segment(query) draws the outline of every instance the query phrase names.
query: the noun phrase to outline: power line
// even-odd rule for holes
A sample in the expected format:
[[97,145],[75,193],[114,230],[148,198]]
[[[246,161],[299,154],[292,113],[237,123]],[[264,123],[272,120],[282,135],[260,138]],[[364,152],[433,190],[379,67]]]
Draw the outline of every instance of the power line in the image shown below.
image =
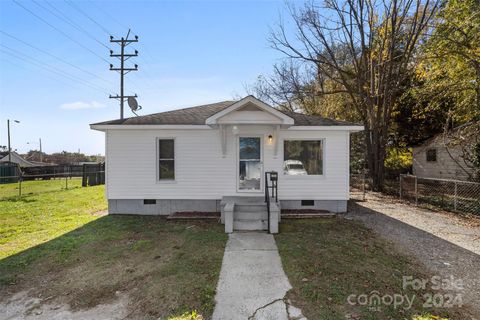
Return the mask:
[[104,27],[95,20],[88,15],[76,5],[72,2],[67,1],[65,0],[66,3],[79,12],[102,29],[107,35],[111,35],[111,33]]
[[[44,77],[48,78],[54,81],[58,82],[71,88],[75,88],[73,85],[63,80],[53,76],[50,70],[46,70],[49,72],[45,72]],[[23,64],[14,62],[9,60],[1,60],[12,65],[16,67],[19,67],[24,69],[28,71],[33,69],[27,67]],[[20,60],[28,62],[38,67],[40,67],[35,64],[30,62],[25,59],[19,58],[19,57],[15,55],[14,57]],[[11,53],[3,51],[6,53],[12,55]],[[1,48],[0,51],[2,51]]]
[[2,30],[0,30],[0,34],[1,33],[13,39],[42,53],[62,62],[84,73],[99,79],[103,81],[112,85],[115,84],[111,81],[109,81],[93,73],[65,60],[64,59],[49,52],[26,42]]
[[108,90],[99,86],[95,86],[91,84],[87,81],[74,75],[68,73],[56,67],[45,64],[41,61],[37,59],[23,53],[19,51],[2,44],[0,46],[5,48],[11,51],[11,52],[1,49],[0,50],[1,51],[14,57],[21,60],[28,62],[37,66],[43,69],[54,73],[64,77],[70,80],[90,87],[104,93]]
[[37,1],[33,1],[36,5],[51,13],[53,15],[65,22],[79,31],[83,33],[108,50],[110,50],[110,48],[106,45],[100,41],[94,36],[86,30],[69,18],[62,12],[52,4],[47,1],[43,2],[45,3],[56,11],[57,13],[54,12],[50,9],[44,6]]
[[76,40],[72,38],[67,34],[50,23],[29,9],[24,6],[16,0],[13,0],[13,2],[28,12],[32,15],[52,28],[63,35],[64,36],[74,42],[81,47],[88,51],[102,60],[107,63],[109,63],[109,61],[105,59],[89,48],[85,46]]
[[[115,22],[116,23],[121,27],[127,29],[129,29],[129,27],[124,24],[120,22],[112,15],[99,6],[94,2],[93,1],[89,1],[90,4],[94,6],[105,15],[110,18],[110,20]],[[112,34],[106,30],[104,30],[108,32],[106,33],[110,35]],[[102,27],[101,27],[102,29],[104,28]]]
[[0,48],[0,52],[2,52],[6,54],[8,54],[15,58],[31,64],[37,66],[37,67],[49,72],[52,73],[56,74],[73,82],[75,82],[89,87],[100,92],[104,93],[107,91],[103,91],[100,87],[96,87],[92,85],[91,86],[88,82],[84,82],[77,80],[69,75],[54,70],[50,67],[45,66],[35,61],[31,61],[28,59],[18,55],[18,53],[13,53]]

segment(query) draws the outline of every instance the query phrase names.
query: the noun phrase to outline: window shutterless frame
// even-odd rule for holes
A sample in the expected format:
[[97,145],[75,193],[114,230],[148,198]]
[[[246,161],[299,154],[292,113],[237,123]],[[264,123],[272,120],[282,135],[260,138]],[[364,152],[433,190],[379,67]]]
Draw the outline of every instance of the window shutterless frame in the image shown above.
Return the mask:
[[[257,134],[242,134],[238,135],[235,135],[236,143],[236,189],[237,193],[263,193],[264,188],[263,184],[264,184],[264,155],[263,156],[264,148],[264,136]],[[260,188],[257,190],[240,189],[240,179],[239,175],[240,167],[240,138],[259,138],[260,144],[260,159],[258,159],[260,162]]]
[[[177,174],[177,160],[176,162],[177,154],[177,145],[175,137],[157,137],[156,140],[156,181],[160,183],[169,183],[176,182]],[[161,161],[173,161],[173,178],[166,178],[160,179],[160,173],[161,167],[160,165]],[[168,158],[163,157],[160,153],[160,145],[161,141],[173,141],[173,158]]]
[[322,153],[322,174],[300,175],[290,175],[283,173],[283,176],[288,179],[303,179],[301,178],[307,179],[310,177],[322,177],[322,178],[326,176],[326,138],[283,138],[281,141],[282,162],[282,173],[283,171],[285,160],[285,141],[321,141]]

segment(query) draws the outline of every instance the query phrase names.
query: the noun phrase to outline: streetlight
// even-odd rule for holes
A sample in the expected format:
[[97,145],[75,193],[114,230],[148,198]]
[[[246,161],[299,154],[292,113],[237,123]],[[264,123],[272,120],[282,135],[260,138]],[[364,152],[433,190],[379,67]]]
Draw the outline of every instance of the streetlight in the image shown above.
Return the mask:
[[[42,141],[40,137],[39,139],[39,143],[38,141],[40,152],[40,162],[43,162],[42,144]],[[34,142],[27,142],[27,144],[37,144]]]
[[[7,124],[8,140],[8,148],[9,162],[11,162],[11,151],[10,134],[10,119],[7,119]],[[16,123],[20,123],[20,121],[16,120],[12,120]]]

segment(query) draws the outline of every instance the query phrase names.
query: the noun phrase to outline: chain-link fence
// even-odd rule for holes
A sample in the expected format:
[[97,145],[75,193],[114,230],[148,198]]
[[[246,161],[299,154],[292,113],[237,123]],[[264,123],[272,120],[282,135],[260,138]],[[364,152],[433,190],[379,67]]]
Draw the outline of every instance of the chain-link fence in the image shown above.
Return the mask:
[[350,198],[354,200],[361,201],[365,201],[366,197],[366,194],[368,186],[367,187],[368,182],[366,178],[365,174],[351,174],[350,177]]
[[[366,200],[366,194],[373,191],[373,183],[372,179],[366,176],[366,174],[358,173],[360,174],[350,174],[350,195],[351,199],[362,201]],[[399,179],[386,179],[384,185],[384,189],[383,194],[388,196],[399,197]]]
[[400,175],[400,198],[414,203],[417,205],[423,205],[441,208],[449,211],[456,212],[480,215],[480,183],[456,180],[442,179],[427,178],[410,175]]
[[[391,196],[414,203],[416,205],[438,208],[454,212],[480,215],[480,183],[456,180],[425,178],[409,175],[400,175],[398,179],[389,179],[385,181],[383,195]],[[351,174],[350,179],[350,198],[357,201],[365,201],[369,192],[372,192],[372,187],[371,179],[364,174]]]

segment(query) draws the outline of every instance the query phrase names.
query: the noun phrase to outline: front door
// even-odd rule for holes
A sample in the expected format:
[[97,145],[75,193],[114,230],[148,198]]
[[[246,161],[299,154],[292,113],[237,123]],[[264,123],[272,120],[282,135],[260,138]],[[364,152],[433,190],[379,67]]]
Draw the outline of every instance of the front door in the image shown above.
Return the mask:
[[260,192],[262,189],[261,181],[262,183],[262,145],[260,137],[239,137],[238,146],[239,146],[238,155],[238,191],[247,192]]

